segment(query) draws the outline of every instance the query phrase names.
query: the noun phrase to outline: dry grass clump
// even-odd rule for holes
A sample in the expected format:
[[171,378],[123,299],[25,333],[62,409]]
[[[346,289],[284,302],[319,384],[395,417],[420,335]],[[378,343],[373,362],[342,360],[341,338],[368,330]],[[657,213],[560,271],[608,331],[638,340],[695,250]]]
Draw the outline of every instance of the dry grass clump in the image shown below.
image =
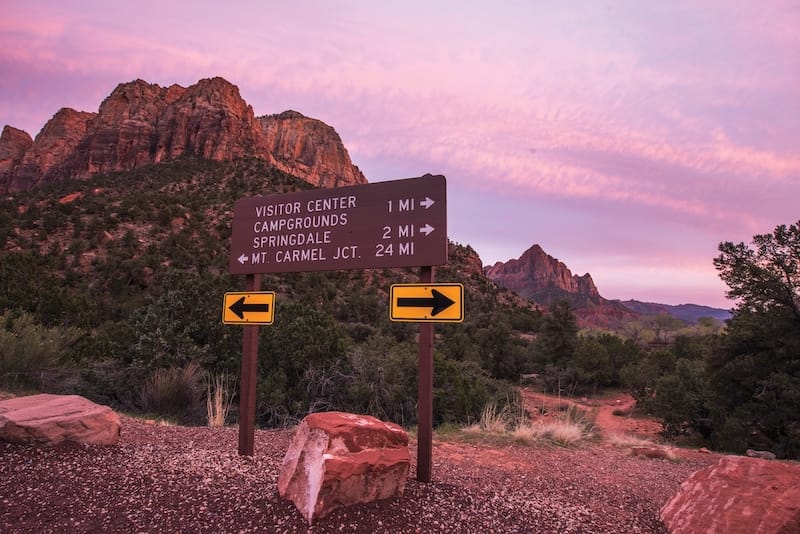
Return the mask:
[[539,443],[552,444],[565,447],[578,445],[595,437],[594,422],[588,413],[573,406],[568,407],[555,418],[539,422],[532,422],[519,410],[515,411],[513,402],[506,405],[500,410],[495,403],[490,403],[484,409],[479,422],[463,429],[464,433],[471,437],[483,435],[494,438],[504,437],[513,442],[527,445],[531,445]]
[[586,412],[574,406],[570,406],[556,418],[534,423],[527,422],[518,426],[513,430],[512,435],[516,441],[525,444],[541,443],[543,442],[565,447],[573,446],[594,439],[596,435],[593,418]]
[[206,401],[207,423],[210,428],[220,428],[224,427],[229,412],[231,407],[233,397],[232,393],[235,388],[233,381],[224,373],[219,374],[209,374],[206,378]]
[[634,455],[643,456],[650,458],[660,458],[672,461],[679,461],[679,458],[671,447],[666,447],[649,440],[630,435],[614,434],[610,434],[606,441],[611,445],[622,448],[629,448]]
[[615,446],[624,448],[627,447],[653,447],[657,445],[653,441],[627,434],[610,433],[605,440],[610,444]]

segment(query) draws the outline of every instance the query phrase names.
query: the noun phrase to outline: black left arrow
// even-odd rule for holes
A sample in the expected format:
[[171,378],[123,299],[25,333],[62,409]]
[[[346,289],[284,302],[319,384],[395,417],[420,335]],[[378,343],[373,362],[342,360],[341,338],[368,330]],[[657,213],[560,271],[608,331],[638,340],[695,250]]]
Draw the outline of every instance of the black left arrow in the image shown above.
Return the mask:
[[431,289],[432,297],[398,297],[397,302],[397,307],[432,307],[431,316],[436,316],[456,302],[435,289]]
[[245,297],[243,296],[228,308],[241,319],[244,320],[244,314],[248,312],[260,312],[265,313],[269,311],[269,303],[253,304],[245,304]]

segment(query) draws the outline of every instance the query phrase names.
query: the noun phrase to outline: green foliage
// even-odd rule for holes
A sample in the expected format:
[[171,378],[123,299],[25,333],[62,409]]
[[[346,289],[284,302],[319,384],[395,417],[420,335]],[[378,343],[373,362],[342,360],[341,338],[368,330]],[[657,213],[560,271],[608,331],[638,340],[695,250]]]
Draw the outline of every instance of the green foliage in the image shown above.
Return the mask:
[[677,359],[673,372],[663,375],[656,380],[655,387],[655,394],[648,404],[654,415],[660,418],[664,427],[664,437],[671,439],[691,429],[698,431],[707,437],[709,429],[709,419],[704,400],[706,381],[704,360]]
[[722,243],[719,249],[721,253],[714,262],[722,278],[730,288],[728,295],[740,301],[720,346],[709,359],[708,370],[710,378],[708,405],[713,424],[712,439],[722,447],[739,452],[748,447],[770,449],[781,457],[800,458],[800,413],[796,408],[800,403],[800,221],[792,226],[777,226],[773,233],[755,236],[751,247],[744,244]]
[[576,347],[578,330],[577,321],[567,301],[558,301],[551,306],[550,313],[544,317],[536,344],[537,359],[542,364],[549,364],[559,367],[566,366],[572,361]]
[[499,402],[501,407],[510,399],[514,398],[512,388],[503,382],[490,378],[486,372],[473,362],[460,362],[448,359],[438,352],[434,354],[434,392],[433,403],[434,407],[433,422],[435,426],[447,423],[474,421],[478,419],[484,406],[493,401]]
[[26,313],[16,314],[6,310],[0,317],[0,382],[6,387],[35,387],[39,385],[41,373],[63,364],[71,347],[84,335],[82,331],[71,327],[46,327],[36,322],[31,314]]
[[[343,384],[343,380],[333,389],[325,389],[326,379],[321,379],[319,375],[337,376],[348,372],[346,365],[346,336],[337,323],[329,316],[306,304],[291,302],[281,305],[276,302],[276,310],[280,309],[272,326],[261,329],[258,388],[258,424],[270,426],[284,426],[292,423],[311,412],[332,408]],[[324,396],[314,395],[320,391],[327,392]]]
[[[177,373],[193,361],[209,373],[239,374],[242,329],[220,324],[222,293],[243,289],[241,277],[226,276],[233,202],[244,196],[295,191],[312,187],[253,158],[223,163],[188,158],[122,173],[101,174],[82,181],[65,180],[0,199],[0,311],[28,312],[34,323],[50,329],[80,327],[84,335],[59,352],[53,371],[36,383],[66,393],[79,393],[99,402],[128,410],[143,409],[142,391],[148,391],[148,408],[169,412],[172,401],[157,402],[161,384],[177,382]],[[416,421],[416,324],[389,322],[386,297],[390,284],[418,280],[414,268],[358,271],[264,275],[262,285],[278,293],[276,324],[260,329],[259,367],[257,381],[258,423],[265,426],[291,423],[312,410],[333,409],[367,412],[409,425]],[[452,244],[449,264],[437,269],[437,278],[466,284],[469,314],[464,323],[437,327],[435,421],[474,421],[484,403],[507,388],[495,378],[515,379],[533,366],[529,334],[537,332],[542,317],[506,290],[499,289],[481,275],[470,247]],[[62,205],[56,200],[78,192],[73,201]]]
[[115,356],[128,363],[153,369],[184,365],[191,361],[197,361],[203,368],[215,371],[237,372],[241,352],[241,331],[222,324],[220,318],[222,297],[226,291],[236,290],[235,282],[228,276],[175,271],[170,271],[158,280],[158,285],[145,300],[142,306],[130,316],[130,323],[137,339],[126,352]]
[[756,312],[783,311],[800,321],[800,220],[791,226],[782,225],[776,227],[773,233],[753,236],[752,247],[742,243],[723,242],[719,247],[720,255],[713,260],[722,280],[729,286],[728,297],[740,300],[739,310],[747,309]]
[[54,258],[41,255],[37,252],[13,252],[0,255],[0,311],[11,310],[28,312],[39,322],[48,326],[58,325],[88,327],[96,322],[96,313],[91,298],[84,294],[71,292],[53,273],[55,269]]
[[347,405],[351,412],[369,414],[405,426],[412,426],[416,421],[416,410],[418,363],[418,347],[412,343],[397,343],[391,338],[379,335],[370,338],[367,342],[353,348],[349,356],[351,373],[347,379]]

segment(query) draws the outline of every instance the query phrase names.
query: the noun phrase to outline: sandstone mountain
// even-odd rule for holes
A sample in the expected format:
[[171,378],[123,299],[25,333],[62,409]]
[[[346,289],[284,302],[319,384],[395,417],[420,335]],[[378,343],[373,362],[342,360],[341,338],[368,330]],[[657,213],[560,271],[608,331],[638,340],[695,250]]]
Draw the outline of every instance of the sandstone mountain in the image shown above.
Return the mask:
[[546,253],[539,245],[535,244],[526,251],[517,259],[497,263],[484,269],[487,277],[498,285],[508,288],[523,297],[543,306],[548,306],[559,300],[565,300],[570,303],[582,326],[612,327],[627,318],[634,318],[636,314],[619,303],[610,301],[602,297],[594,283],[590,274],[574,275],[564,263]]
[[486,268],[486,275],[498,284],[511,290],[526,298],[536,300],[537,298],[547,301],[552,299],[547,295],[554,294],[558,296],[560,292],[582,295],[586,297],[600,297],[597,289],[591,277],[588,273],[582,276],[573,275],[564,263],[546,253],[539,245],[535,244],[522,254],[519,259],[512,259],[507,262],[497,262],[492,266]]
[[165,87],[139,80],[121,84],[103,101],[96,113],[80,112],[64,107],[50,119],[33,141],[27,133],[6,125],[0,137],[0,194],[24,190],[52,181],[73,178],[84,178],[96,173],[132,169],[146,165],[191,156],[221,161],[251,156],[266,160],[275,167],[323,188],[366,183],[365,177],[352,162],[338,134],[330,126],[292,111],[260,117],[255,116],[252,107],[243,100],[236,86],[220,77],[202,80],[186,88],[176,85]]

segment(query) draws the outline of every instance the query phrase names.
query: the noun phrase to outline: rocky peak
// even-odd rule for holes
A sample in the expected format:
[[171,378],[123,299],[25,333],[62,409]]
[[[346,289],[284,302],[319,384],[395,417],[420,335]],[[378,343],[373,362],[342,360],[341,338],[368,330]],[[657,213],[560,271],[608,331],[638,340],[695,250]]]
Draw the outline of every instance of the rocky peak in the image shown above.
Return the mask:
[[353,165],[338,133],[331,127],[321,121],[307,117],[295,111],[290,110],[276,115],[263,116],[258,118],[263,134],[263,143],[267,150],[275,159],[276,166],[292,174],[306,176],[308,181],[320,187],[335,187],[344,185],[366,183],[366,179],[358,168]]
[[564,263],[546,253],[537,243],[523,253],[519,259],[513,259],[506,262],[498,262],[486,269],[486,276],[499,285],[506,287],[526,298],[532,298],[544,291],[549,291],[555,289],[590,297],[600,297],[597,289],[591,277],[588,273],[581,276],[574,276]]
[[101,104],[97,113],[86,113],[64,108],[51,119],[32,143],[26,144],[22,131],[11,128],[0,141],[0,193],[23,190],[51,180],[85,177],[100,172],[124,170],[187,156],[219,160],[229,160],[245,156],[263,158],[280,169],[320,186],[327,187],[365,183],[364,175],[352,163],[340,137],[330,126],[295,112],[288,112],[256,119],[252,107],[243,100],[237,87],[222,77],[201,80],[187,89],[176,84],[165,88],[139,79],[118,85]]
[[10,126],[5,126],[0,135],[0,173],[3,173],[20,164],[25,153],[29,150],[33,143],[31,136],[26,132]]
[[581,327],[593,327],[612,328],[637,315],[617,302],[611,302],[601,297],[589,273],[580,276],[573,275],[564,263],[550,256],[538,245],[533,245],[517,259],[497,263],[485,269],[486,276],[498,285],[508,288],[522,297],[540,305],[548,306],[558,300],[565,300],[570,303]]
[[36,186],[53,177],[60,177],[60,164],[64,161],[73,153],[85,134],[90,123],[97,115],[93,113],[80,112],[70,108],[62,108],[48,121],[25,153],[18,165],[12,165],[8,170],[0,171],[0,192],[23,190]]

